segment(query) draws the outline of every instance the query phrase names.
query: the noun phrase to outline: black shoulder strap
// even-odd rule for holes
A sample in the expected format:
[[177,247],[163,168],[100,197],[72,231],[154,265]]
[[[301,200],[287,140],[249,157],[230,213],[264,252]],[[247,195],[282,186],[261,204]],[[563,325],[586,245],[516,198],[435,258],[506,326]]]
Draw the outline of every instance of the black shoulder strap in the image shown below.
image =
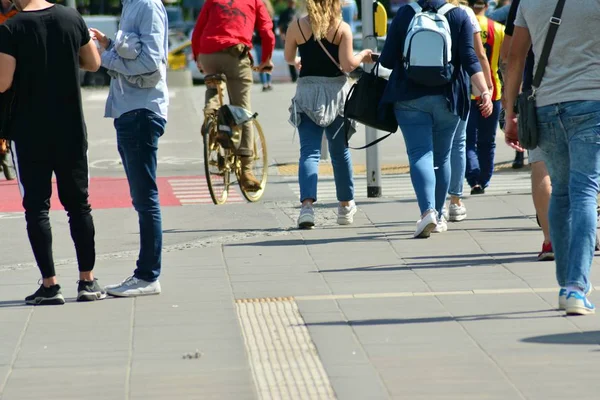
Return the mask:
[[300,18],[298,18],[297,21],[298,26],[301,34],[303,38],[305,41],[306,43],[307,41],[307,40],[302,30],[302,28],[300,24]]
[[543,48],[534,77],[532,84],[534,88],[538,88],[540,86],[548,61],[551,50],[559,27],[562,21],[561,18],[566,0],[558,0],[553,16],[550,20],[550,24]]

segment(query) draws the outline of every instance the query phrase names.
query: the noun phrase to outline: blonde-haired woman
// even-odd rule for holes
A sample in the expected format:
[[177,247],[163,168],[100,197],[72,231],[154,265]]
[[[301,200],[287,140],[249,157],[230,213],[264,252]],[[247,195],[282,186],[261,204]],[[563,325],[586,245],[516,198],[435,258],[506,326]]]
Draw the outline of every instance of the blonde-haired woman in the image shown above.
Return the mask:
[[[467,211],[462,199],[466,167],[466,135],[468,118],[468,114],[466,120],[461,119],[455,133],[452,145],[451,156],[451,172],[449,193],[451,197],[447,218],[452,222],[458,222],[464,220],[467,216]],[[474,35],[473,39],[474,49],[481,66],[489,90],[493,90],[493,85],[490,68],[485,49],[480,34],[481,30],[480,25],[472,9],[468,6],[468,2],[463,0],[447,0],[447,2],[463,9],[467,14],[472,26]]]
[[[291,111],[291,122],[298,128],[300,139],[299,181],[302,206],[298,222],[299,228],[311,228],[315,225],[313,203],[317,201],[318,168],[322,138],[324,131],[327,137],[334,173],[338,202],[338,224],[347,225],[352,223],[356,208],[354,201],[354,188],[351,155],[345,144],[345,135],[342,118],[345,99],[349,89],[346,73],[353,71],[363,62],[371,62],[371,50],[365,50],[355,55],[353,52],[351,27],[341,19],[341,0],[306,0],[307,15],[291,23],[286,34],[285,56],[287,63],[300,67],[300,75]],[[298,49],[301,57],[296,57]]]

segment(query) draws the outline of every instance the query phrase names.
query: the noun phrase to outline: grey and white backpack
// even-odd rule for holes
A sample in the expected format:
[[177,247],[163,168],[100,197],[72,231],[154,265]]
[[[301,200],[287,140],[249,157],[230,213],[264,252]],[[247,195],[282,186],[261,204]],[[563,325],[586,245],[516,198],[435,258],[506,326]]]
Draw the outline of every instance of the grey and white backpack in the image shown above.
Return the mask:
[[409,3],[416,13],[409,26],[404,45],[404,65],[409,79],[419,84],[432,87],[445,85],[451,82],[453,73],[452,56],[452,41],[450,28],[445,15],[456,7],[450,4],[446,4],[437,10],[425,10],[417,3]]

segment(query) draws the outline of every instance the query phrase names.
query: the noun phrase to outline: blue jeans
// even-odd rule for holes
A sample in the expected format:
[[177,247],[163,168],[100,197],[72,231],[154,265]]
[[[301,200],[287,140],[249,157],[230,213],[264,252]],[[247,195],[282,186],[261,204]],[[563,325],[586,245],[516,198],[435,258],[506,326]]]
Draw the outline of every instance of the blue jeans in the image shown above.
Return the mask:
[[463,194],[463,188],[465,176],[466,164],[466,133],[468,117],[467,115],[467,120],[460,120],[453,138],[451,153],[451,170],[450,185],[448,193],[452,196],[461,197]]
[[545,162],[551,179],[552,187],[549,215],[550,233],[556,260],[556,272],[558,284],[562,287],[575,286],[585,290],[590,286],[589,275],[594,254],[597,224],[597,197],[599,189],[598,179],[600,174],[600,101],[575,101],[537,108],[538,126],[540,133],[539,146],[547,156]]
[[134,276],[145,281],[152,282],[157,280],[161,271],[162,239],[162,223],[159,196],[156,180],[158,141],[165,131],[166,121],[155,113],[144,109],[139,109],[127,113],[116,119],[114,123],[117,133],[118,148],[129,184],[133,206],[138,213],[140,230],[140,251]]
[[488,118],[484,118],[481,114],[477,101],[472,100],[470,114],[467,126],[466,153],[466,177],[467,181],[471,187],[478,185],[484,188],[488,187],[494,170],[494,161],[496,145],[495,141],[499,120],[501,108],[501,101],[493,101],[493,113]]
[[395,112],[398,123],[404,137],[409,159],[411,179],[422,215],[429,210],[436,210],[440,216],[441,214],[449,188],[450,176],[450,153],[454,134],[459,123],[459,117],[450,111],[445,96],[427,96],[416,99],[396,103]]
[[318,125],[305,115],[301,113],[301,121],[298,127],[300,142],[299,179],[301,201],[309,199],[317,200],[317,189],[319,165],[323,132],[325,132],[329,145],[329,152],[331,157],[338,201],[350,201],[354,199],[354,186],[352,164],[350,150],[346,147],[345,134],[343,127],[344,120],[340,116],[330,125],[324,128]]
[[[263,86],[270,85],[272,80],[272,77],[270,73],[262,72],[258,75],[260,75],[260,79]],[[254,47],[255,49],[258,62],[262,59],[262,45],[255,45]]]

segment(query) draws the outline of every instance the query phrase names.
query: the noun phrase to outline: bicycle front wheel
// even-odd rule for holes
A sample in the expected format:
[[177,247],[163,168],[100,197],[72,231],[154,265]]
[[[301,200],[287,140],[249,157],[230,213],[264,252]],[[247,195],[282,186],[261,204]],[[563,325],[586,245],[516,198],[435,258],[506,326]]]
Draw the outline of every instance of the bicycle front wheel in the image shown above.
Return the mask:
[[215,205],[219,205],[223,204],[227,201],[230,182],[230,168],[228,160],[230,156],[229,151],[220,146],[216,139],[217,133],[215,119],[207,120],[202,133],[204,148],[204,159],[205,173],[207,184],[210,194],[212,200]]
[[[243,195],[249,202],[257,202],[264,194],[268,178],[268,157],[266,141],[262,127],[255,118],[252,123],[254,141],[253,172],[256,178],[261,184],[261,189],[258,191],[247,191],[240,183],[240,188]],[[239,174],[240,168],[236,168]],[[238,181],[240,181],[239,176],[238,177]]]

